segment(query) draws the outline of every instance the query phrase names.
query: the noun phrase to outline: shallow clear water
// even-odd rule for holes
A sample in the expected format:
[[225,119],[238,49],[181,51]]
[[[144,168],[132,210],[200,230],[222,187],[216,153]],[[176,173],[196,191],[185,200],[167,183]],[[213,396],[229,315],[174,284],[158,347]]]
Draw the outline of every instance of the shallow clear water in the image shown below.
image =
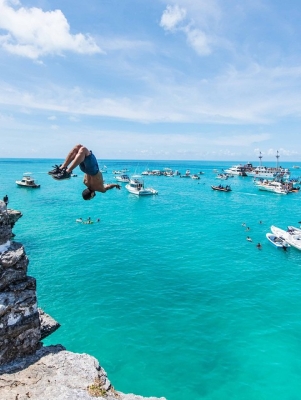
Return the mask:
[[[218,183],[213,170],[229,167],[232,163],[196,162],[161,162],[105,161],[109,172],[103,175],[107,183],[114,182],[113,169],[129,168],[129,174],[167,167],[184,172],[188,168],[192,172],[205,171],[200,180],[161,177],[145,177],[146,186],[152,186],[160,192],[158,196],[138,198],[128,193],[125,188],[97,195],[93,201],[85,202],[81,199],[83,174],[77,169],[78,177],[58,183],[46,173],[57,160],[0,160],[0,197],[8,193],[11,208],[21,210],[24,215],[14,228],[17,240],[23,243],[30,260],[29,273],[37,279],[39,306],[61,323],[61,328],[46,340],[45,344],[62,343],[68,350],[93,354],[107,372],[112,383],[118,390],[148,396],[164,396],[170,400],[197,399],[211,400],[300,399],[301,341],[301,252],[292,248],[285,252],[274,248],[266,241],[265,234],[273,223],[283,229],[300,221],[300,193],[285,196],[259,191],[254,187],[251,178],[236,177],[229,180],[233,191],[229,193],[213,192],[209,185]],[[42,186],[36,190],[18,188],[14,182],[29,170]],[[78,217],[102,220],[92,225],[84,225],[74,222]],[[263,250],[255,248],[259,241]],[[251,231],[241,225],[245,222]],[[246,241],[248,235],[254,242]]]

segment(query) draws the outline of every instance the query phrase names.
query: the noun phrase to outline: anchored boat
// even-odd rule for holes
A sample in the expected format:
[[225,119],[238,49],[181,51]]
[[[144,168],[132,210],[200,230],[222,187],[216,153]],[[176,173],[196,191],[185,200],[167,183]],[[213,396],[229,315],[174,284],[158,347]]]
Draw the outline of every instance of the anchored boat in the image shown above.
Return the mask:
[[40,184],[37,184],[32,176],[30,172],[26,172],[28,173],[24,173],[22,179],[18,181],[16,181],[16,183],[19,187],[36,188],[40,188]]
[[127,190],[131,193],[139,196],[154,195],[159,194],[157,193],[159,192],[152,188],[145,188],[144,185],[144,181],[139,177],[141,176],[134,176],[130,178],[130,182],[125,186]]

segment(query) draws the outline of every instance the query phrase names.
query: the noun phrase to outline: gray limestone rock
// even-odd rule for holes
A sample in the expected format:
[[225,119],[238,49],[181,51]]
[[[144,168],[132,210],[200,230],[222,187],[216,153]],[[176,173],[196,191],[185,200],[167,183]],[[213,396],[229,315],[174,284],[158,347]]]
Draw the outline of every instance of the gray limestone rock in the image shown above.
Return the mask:
[[0,246],[6,243],[12,236],[12,232],[10,220],[9,216],[7,212],[5,203],[2,201],[0,201]]
[[12,283],[26,278],[27,273],[27,269],[29,261],[25,253],[24,248],[20,243],[12,243],[6,252],[0,253],[0,290],[3,290],[4,288]]
[[[13,362],[5,366],[0,367],[0,398],[7,400],[24,400],[29,398],[32,400],[90,400],[96,397],[108,400],[140,400],[147,399],[140,396],[136,396],[132,394],[124,394],[115,390],[108,379],[106,373],[95,358],[86,354],[79,354],[66,351],[62,345],[42,347],[33,355]],[[155,400],[154,397],[147,400]]]
[[0,365],[11,361],[18,357],[30,354],[34,352],[41,346],[40,341],[41,336],[39,314],[37,309],[36,288],[36,282],[34,278],[28,277],[20,281],[9,284],[0,294]]
[[[41,327],[41,340],[52,334],[54,332],[60,327],[60,324],[56,321],[49,315],[45,313],[42,309],[38,309]],[[0,313],[1,315],[1,311],[0,309]]]

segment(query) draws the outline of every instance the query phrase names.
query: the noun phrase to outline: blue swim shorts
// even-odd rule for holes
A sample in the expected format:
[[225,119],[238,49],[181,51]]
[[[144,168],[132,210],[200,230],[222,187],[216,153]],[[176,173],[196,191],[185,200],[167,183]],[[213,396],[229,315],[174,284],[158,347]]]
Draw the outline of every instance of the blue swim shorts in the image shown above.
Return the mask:
[[91,154],[88,156],[86,156],[84,160],[79,166],[82,171],[88,175],[94,176],[95,175],[99,172],[99,168],[98,163],[95,156],[94,155],[91,150]]

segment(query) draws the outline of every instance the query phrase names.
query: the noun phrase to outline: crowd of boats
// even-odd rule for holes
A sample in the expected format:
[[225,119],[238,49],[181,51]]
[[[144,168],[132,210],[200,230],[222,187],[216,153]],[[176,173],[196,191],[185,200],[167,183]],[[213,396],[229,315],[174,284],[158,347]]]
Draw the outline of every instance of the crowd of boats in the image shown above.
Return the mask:
[[[274,167],[267,167],[262,165],[262,153],[259,154],[259,165],[255,167],[250,163],[235,165],[221,171],[214,169],[213,172],[216,173],[216,179],[223,180],[227,180],[235,176],[252,177],[254,185],[261,191],[267,191],[282,194],[289,194],[300,190],[299,184],[300,180],[291,178],[291,174],[288,168],[279,167],[279,154],[277,150],[276,158],[278,164]],[[118,182],[126,184],[125,188],[131,193],[140,196],[159,194],[158,191],[150,187],[145,187],[144,182],[144,176],[159,176],[187,178],[198,180],[204,173],[202,170],[192,174],[188,168],[183,175],[180,171],[169,168],[164,168],[163,170],[155,169],[152,170],[148,169],[144,171],[139,175],[128,176],[128,169],[114,170],[112,172]],[[24,173],[21,180],[16,181],[16,184],[21,187],[36,188],[41,187],[34,179],[31,173]],[[212,184],[211,188],[216,191],[227,192],[232,192],[231,185],[218,185]],[[108,169],[105,165],[99,170],[103,173],[107,173]],[[301,168],[297,165],[292,168]]]

